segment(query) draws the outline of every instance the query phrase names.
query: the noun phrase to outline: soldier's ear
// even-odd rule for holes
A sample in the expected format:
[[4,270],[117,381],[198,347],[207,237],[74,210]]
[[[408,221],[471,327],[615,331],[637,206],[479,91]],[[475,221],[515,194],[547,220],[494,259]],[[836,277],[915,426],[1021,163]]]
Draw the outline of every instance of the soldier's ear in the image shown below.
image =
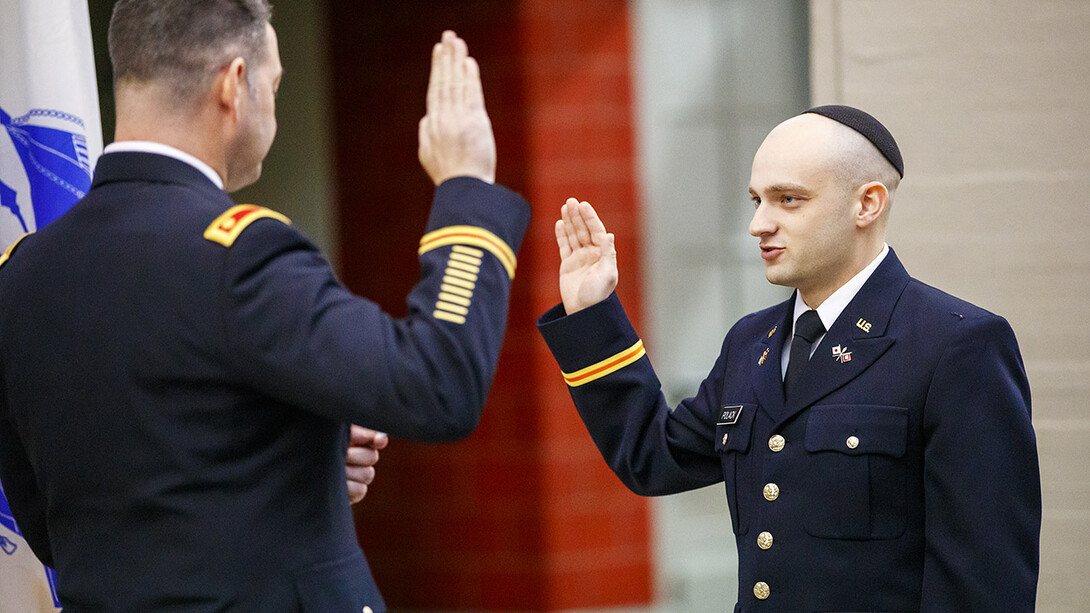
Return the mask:
[[888,204],[889,196],[888,190],[883,183],[875,181],[865,184],[860,188],[855,221],[858,228],[866,228],[881,218]]
[[222,111],[229,114],[235,121],[239,120],[248,90],[247,81],[247,68],[245,60],[241,57],[237,57],[221,70],[215,82],[215,89],[216,97]]

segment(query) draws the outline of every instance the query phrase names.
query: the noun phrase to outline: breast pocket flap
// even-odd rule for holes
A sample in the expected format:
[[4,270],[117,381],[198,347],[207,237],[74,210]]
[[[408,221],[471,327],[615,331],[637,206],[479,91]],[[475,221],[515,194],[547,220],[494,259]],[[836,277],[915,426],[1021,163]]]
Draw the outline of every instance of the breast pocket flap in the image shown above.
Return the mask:
[[810,452],[833,451],[849,455],[877,454],[902,458],[906,449],[909,413],[908,409],[899,407],[864,405],[825,405],[812,408],[808,419],[805,440],[805,449]]

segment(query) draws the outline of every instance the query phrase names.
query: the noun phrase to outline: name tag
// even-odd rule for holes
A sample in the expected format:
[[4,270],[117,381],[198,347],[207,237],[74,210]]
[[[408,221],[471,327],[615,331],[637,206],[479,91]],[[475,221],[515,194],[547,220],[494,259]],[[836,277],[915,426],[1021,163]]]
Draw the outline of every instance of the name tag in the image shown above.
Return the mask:
[[743,406],[741,405],[735,405],[731,406],[726,406],[721,408],[721,412],[716,425],[735,425],[738,421],[742,412]]

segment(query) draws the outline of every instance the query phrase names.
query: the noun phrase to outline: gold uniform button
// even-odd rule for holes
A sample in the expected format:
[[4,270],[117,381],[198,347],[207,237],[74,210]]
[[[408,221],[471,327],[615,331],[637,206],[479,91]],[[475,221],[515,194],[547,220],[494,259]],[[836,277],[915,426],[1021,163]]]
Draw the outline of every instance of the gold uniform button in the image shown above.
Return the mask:
[[770,549],[773,543],[773,537],[770,532],[764,531],[759,534],[757,538],[757,544],[762,550],[766,550]]
[[753,590],[755,597],[760,600],[764,600],[768,598],[770,594],[770,589],[767,583],[762,581],[755,584]]
[[847,437],[849,438],[846,441],[846,446],[850,449],[854,449],[858,447],[860,441],[855,435]]
[[780,452],[785,446],[785,440],[782,435],[776,434],[770,438],[768,444],[770,449],[774,452]]
[[777,484],[773,483],[769,483],[764,486],[763,490],[763,494],[767,501],[773,501],[777,499],[779,495],[780,490]]
[[362,610],[362,613],[373,613],[373,612],[372,608],[368,606],[364,606]]
[[724,447],[727,443],[729,437],[729,433],[724,433],[722,440],[722,444]]

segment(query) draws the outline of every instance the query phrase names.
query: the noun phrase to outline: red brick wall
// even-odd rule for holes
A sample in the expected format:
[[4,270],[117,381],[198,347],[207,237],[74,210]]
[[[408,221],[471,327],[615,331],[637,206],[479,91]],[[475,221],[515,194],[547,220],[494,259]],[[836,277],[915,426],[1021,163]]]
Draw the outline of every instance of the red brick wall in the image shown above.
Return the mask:
[[617,236],[624,277],[620,292],[632,317],[639,321],[639,209],[636,197],[628,14],[625,0],[465,0],[445,2],[366,2],[329,0],[340,247],[343,279],[355,291],[375,300],[396,316],[404,313],[404,297],[418,276],[415,251],[426,218],[432,186],[416,161],[416,124],[422,114],[430,48],[444,28],[456,29],[481,63],[487,106],[496,131],[499,155],[498,181],[524,194],[534,207],[534,220],[519,256],[507,336],[496,379],[480,428],[467,441],[447,446],[424,446],[395,439],[383,456],[372,492],[357,509],[357,532],[383,592],[394,609],[545,611],[651,602],[652,579],[647,502],[627,491],[608,470],[579,420],[556,365],[534,327],[534,319],[558,300],[556,281],[558,259],[552,225],[565,198],[573,195],[594,203]]

